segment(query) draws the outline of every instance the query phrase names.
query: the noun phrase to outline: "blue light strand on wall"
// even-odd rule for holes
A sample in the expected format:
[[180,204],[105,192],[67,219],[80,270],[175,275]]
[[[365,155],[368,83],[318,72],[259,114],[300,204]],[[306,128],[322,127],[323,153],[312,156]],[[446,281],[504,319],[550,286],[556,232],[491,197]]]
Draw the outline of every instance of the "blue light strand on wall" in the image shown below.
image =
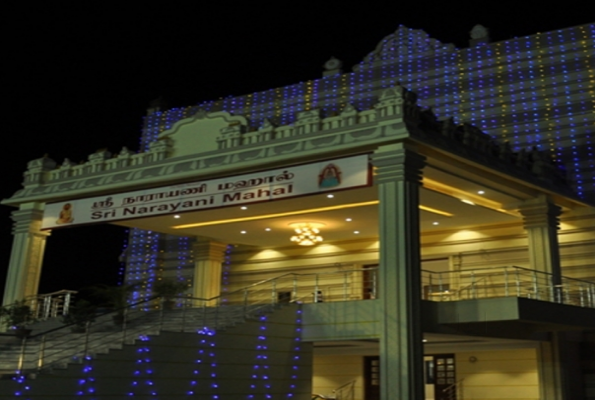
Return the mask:
[[268,320],[266,315],[260,315],[259,318],[260,323],[259,332],[256,339],[256,358],[251,377],[251,382],[249,386],[249,393],[247,397],[250,400],[255,398],[256,393],[264,392],[264,399],[271,399],[272,397],[271,393],[272,385],[270,377],[270,371],[268,346],[267,341],[267,322]]
[[293,352],[291,369],[290,383],[288,392],[286,396],[289,400],[294,397],[297,386],[299,367],[298,365],[301,357],[301,346],[302,324],[302,304],[299,302],[296,312],[295,327],[296,325],[293,347]]
[[150,349],[147,342],[151,339],[146,335],[140,335],[139,338],[140,345],[137,349],[136,369],[133,373],[132,389],[128,394],[128,396],[145,395],[140,393],[146,393],[153,398],[157,398],[157,392],[153,378],[153,371],[151,366]]
[[439,51],[415,53],[428,43],[436,43],[423,32],[400,27],[395,34],[383,39],[382,43],[387,44],[382,52],[372,54],[359,64],[355,72],[272,89],[254,94],[250,101],[247,95],[203,102],[195,106],[155,112],[145,118],[141,149],[146,150],[150,142],[156,140],[158,134],[179,120],[192,115],[200,108],[210,111],[227,111],[245,115],[253,126],[259,127],[265,117],[277,124],[286,125],[294,122],[296,113],[302,110],[318,108],[327,116],[343,110],[342,105],[355,102],[359,110],[370,109],[382,88],[399,82],[418,93],[419,104],[432,106],[438,118],[453,116],[456,123],[464,121],[480,126],[493,137],[510,142],[514,150],[534,146],[549,152],[566,167],[577,191],[595,198],[595,174],[592,160],[593,110],[595,106],[595,75],[592,49],[595,36],[595,23],[583,26],[465,49],[444,51],[438,46]]
[[14,396],[20,398],[28,395],[31,388],[27,382],[27,376],[21,371],[17,370],[12,378],[13,381],[17,383],[17,388],[14,393]]
[[211,396],[212,400],[219,400],[219,385],[217,379],[217,362],[215,350],[215,338],[216,331],[207,327],[203,328],[198,330],[197,333],[200,337],[198,355],[193,372],[194,377],[190,383],[190,388],[186,393],[191,396],[194,396],[197,392],[198,384],[201,377],[201,371],[208,375],[203,378],[203,382],[209,382],[210,387],[212,394]]
[[224,304],[228,302],[227,296],[223,296],[228,292],[229,282],[229,276],[231,268],[231,257],[232,251],[234,247],[232,244],[227,245],[225,250],[223,263],[222,270],[221,284],[222,284],[221,292],[222,298],[222,303]]
[[85,396],[85,398],[89,398],[91,400],[95,400],[96,396],[95,379],[92,374],[93,372],[92,357],[87,355],[83,359],[83,366],[82,368],[83,378],[79,379],[79,388],[76,394],[78,396]]

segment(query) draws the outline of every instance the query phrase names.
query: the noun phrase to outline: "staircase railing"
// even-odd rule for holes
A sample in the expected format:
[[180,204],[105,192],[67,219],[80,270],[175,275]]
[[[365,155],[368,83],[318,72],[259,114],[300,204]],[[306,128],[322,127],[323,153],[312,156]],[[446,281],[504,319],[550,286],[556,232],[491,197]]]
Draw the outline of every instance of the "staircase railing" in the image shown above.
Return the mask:
[[346,383],[333,390],[335,400],[354,400],[355,394],[355,386],[356,380],[351,381]]
[[442,390],[443,395],[442,399],[443,398],[447,400],[464,400],[463,396],[463,392],[462,388],[463,388],[462,382],[463,384],[463,379],[460,380],[448,386]]
[[24,304],[30,307],[34,319],[39,321],[61,316],[67,314],[69,309],[73,303],[74,297],[77,293],[77,291],[69,290],[62,290],[45,294],[40,294],[26,297]]

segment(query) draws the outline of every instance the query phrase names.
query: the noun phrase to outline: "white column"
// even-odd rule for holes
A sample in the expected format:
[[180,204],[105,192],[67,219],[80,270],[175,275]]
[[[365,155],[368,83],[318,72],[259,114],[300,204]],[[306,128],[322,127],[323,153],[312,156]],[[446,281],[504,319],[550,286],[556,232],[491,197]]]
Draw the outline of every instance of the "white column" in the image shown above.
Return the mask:
[[559,222],[558,218],[561,213],[560,208],[554,204],[550,199],[545,196],[540,197],[524,202],[519,209],[524,219],[524,226],[528,235],[528,245],[531,269],[547,273],[552,274],[552,284],[561,284],[561,272],[559,250],[557,231]]
[[375,180],[378,187],[379,201],[379,235],[380,241],[379,296],[383,318],[381,324],[380,340],[381,400],[416,400],[424,398],[423,366],[423,352],[420,311],[421,305],[419,203],[419,191],[421,170],[424,165],[424,157],[419,155],[407,145],[400,143],[379,148],[372,157],[372,161],[376,168]]
[[222,268],[222,264],[224,260],[225,252],[227,246],[224,244],[203,239],[198,239],[194,247],[195,265],[193,283],[193,297],[206,299],[215,297],[220,295],[221,290]]
[[28,203],[20,206],[20,210],[12,212],[11,217],[14,221],[13,228],[13,242],[3,299],[3,305],[12,303],[23,298],[37,294],[41,272],[43,256],[47,237],[51,231],[40,231],[44,205],[40,203]]

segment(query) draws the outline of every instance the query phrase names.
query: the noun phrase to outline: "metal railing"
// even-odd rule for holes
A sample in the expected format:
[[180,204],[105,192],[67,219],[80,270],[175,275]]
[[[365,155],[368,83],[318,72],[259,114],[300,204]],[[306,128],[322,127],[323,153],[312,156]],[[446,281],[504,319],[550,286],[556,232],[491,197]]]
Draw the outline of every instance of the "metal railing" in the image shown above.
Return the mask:
[[451,301],[486,298],[507,297],[524,297],[539,300],[584,307],[595,308],[595,282],[565,277],[556,278],[553,274],[515,266],[507,266],[503,267],[481,268],[470,270],[439,272],[422,270],[422,284],[423,298],[427,300],[440,301]]
[[263,280],[234,291],[223,293],[214,299],[193,301],[192,306],[203,306],[204,304],[212,306],[231,305],[245,305],[287,303],[293,302],[312,303],[372,299],[377,298],[377,268],[369,268],[317,273],[289,273],[273,278]]
[[77,293],[77,291],[69,290],[62,290],[45,294],[40,294],[33,296],[25,297],[25,304],[29,306],[35,320],[44,320],[55,317],[61,316],[67,314],[69,309],[73,303],[74,297]]
[[346,383],[333,390],[335,400],[354,400],[355,394],[355,386],[356,380],[351,381]]
[[186,307],[166,311],[163,307],[152,311],[141,311],[147,303],[154,302],[153,298],[148,300],[132,304],[125,308],[95,315],[88,321],[81,323],[64,325],[17,340],[14,335],[6,334],[0,335],[6,338],[13,338],[13,346],[0,354],[0,370],[37,371],[63,367],[72,362],[81,362],[88,356],[115,348],[121,348],[122,344],[131,343],[142,335],[157,334],[161,331],[172,331],[183,332],[205,328],[220,329],[243,321],[251,316],[264,311],[262,307],[250,307],[246,308],[238,306],[222,307],[203,307],[191,309]]
[[460,380],[448,386],[442,390],[443,395],[445,396],[442,397],[448,400],[463,400],[463,379]]
[[[104,351],[111,347],[116,347],[135,339],[141,334],[157,333],[163,330],[183,332],[205,328],[217,329],[235,324],[281,305],[296,302],[326,302],[373,299],[377,297],[377,268],[306,274],[291,273],[263,281],[207,299],[182,296],[176,299],[177,307],[171,310],[164,309],[162,299],[151,298],[112,312],[96,315],[87,323],[85,333],[74,336],[70,331],[75,325],[66,325],[31,336],[23,339],[14,358],[17,369],[40,370],[83,358],[92,353]],[[502,297],[523,297],[584,307],[595,307],[595,283],[566,277],[555,281],[552,275],[519,267],[500,267],[451,272],[422,271],[422,288],[425,299],[439,301]],[[66,311],[72,299],[73,291],[62,291],[42,296],[42,315],[56,316]],[[113,322],[114,316],[119,316],[120,321]]]

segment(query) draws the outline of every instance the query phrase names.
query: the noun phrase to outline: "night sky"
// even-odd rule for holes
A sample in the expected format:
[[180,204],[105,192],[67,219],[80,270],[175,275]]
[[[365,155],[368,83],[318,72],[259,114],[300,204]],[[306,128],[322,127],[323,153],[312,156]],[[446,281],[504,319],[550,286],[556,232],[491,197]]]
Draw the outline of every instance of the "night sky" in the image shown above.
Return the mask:
[[[471,27],[479,23],[489,28],[494,41],[593,22],[595,8],[580,1],[564,1],[564,8],[544,9],[518,2],[513,9],[499,9],[495,2],[461,2],[456,6],[430,1],[406,6],[401,2],[364,2],[358,7],[318,2],[290,3],[280,2],[278,6],[236,5],[228,2],[209,5],[205,2],[143,2],[138,8],[121,2],[111,7],[99,2],[82,2],[65,6],[54,3],[11,2],[4,8],[1,19],[3,32],[2,83],[4,106],[2,110],[2,135],[3,141],[1,198],[9,197],[19,189],[27,162],[47,154],[59,164],[66,158],[78,163],[102,147],[117,153],[123,145],[136,152],[143,117],[150,102],[162,95],[170,107],[186,106],[221,97],[240,95],[321,77],[324,62],[332,56],[341,59],[347,72],[401,24],[411,28],[422,29],[442,42],[466,48]],[[48,240],[40,289],[40,294],[61,289],[76,289],[95,283],[115,284],[118,279],[119,259],[125,234],[122,228],[107,225],[55,230]],[[0,288],[2,292],[12,243],[10,207],[0,206]]]

